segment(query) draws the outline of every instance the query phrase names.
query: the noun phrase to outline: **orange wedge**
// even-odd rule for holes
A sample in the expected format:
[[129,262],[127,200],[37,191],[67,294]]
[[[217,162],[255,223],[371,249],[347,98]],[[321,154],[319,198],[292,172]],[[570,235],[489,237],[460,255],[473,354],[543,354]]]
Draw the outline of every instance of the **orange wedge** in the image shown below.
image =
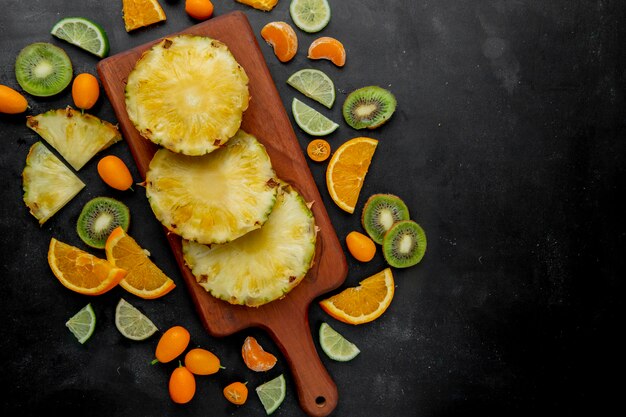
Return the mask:
[[381,316],[389,306],[394,296],[395,286],[393,276],[390,268],[386,268],[380,272],[369,277],[360,282],[358,287],[350,287],[331,297],[320,301],[320,305],[324,311],[337,320],[350,324],[361,324],[370,322]]
[[123,13],[123,17],[125,24],[125,28],[127,32],[156,23],[166,20],[166,16],[164,11],[158,1],[159,0],[122,0]]
[[51,270],[61,283],[70,290],[87,295],[99,295],[104,293],[115,287],[122,280],[126,274],[126,270],[116,267],[105,259],[101,259],[89,253],[78,248],[52,238],[49,245],[48,256],[48,260]]
[[342,43],[336,39],[331,37],[321,37],[314,40],[311,44],[308,50],[308,58],[313,59],[327,59],[337,66],[342,67],[345,65],[346,57],[345,49]]
[[334,202],[343,210],[349,213],[353,213],[366,175],[378,143],[376,139],[365,137],[358,137],[349,140],[341,145],[332,156],[328,165],[326,173],[326,180],[329,193]]
[[152,299],[161,297],[165,295],[175,288],[175,284],[173,280],[166,275],[149,259],[146,251],[131,237],[120,227],[112,231],[107,240],[105,247],[107,259],[113,264],[127,270],[128,272],[124,279],[119,283],[124,289],[133,294],[145,299]]
[[259,10],[265,11],[269,11],[273,9],[276,5],[278,1],[279,0],[235,0],[240,3],[245,4]]
[[284,62],[288,62],[295,56],[298,46],[298,42],[296,32],[288,23],[280,21],[275,21],[267,24],[261,30],[261,35],[266,42],[273,47],[274,52],[279,61]]

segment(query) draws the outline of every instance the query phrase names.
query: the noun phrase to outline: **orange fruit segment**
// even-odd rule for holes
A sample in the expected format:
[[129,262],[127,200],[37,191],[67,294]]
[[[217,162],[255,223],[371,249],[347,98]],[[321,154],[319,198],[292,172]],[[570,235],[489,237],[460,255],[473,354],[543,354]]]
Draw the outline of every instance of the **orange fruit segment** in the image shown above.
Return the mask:
[[277,0],[235,0],[240,3],[245,4],[259,10],[265,11],[269,11],[273,9],[277,3],[279,1]]
[[325,59],[329,60],[338,67],[342,67],[345,65],[346,57],[345,49],[342,43],[336,39],[331,37],[321,37],[314,40],[309,47],[307,57],[311,59]]
[[354,325],[370,322],[381,316],[390,305],[394,295],[395,287],[393,276],[390,268],[387,268],[361,281],[358,286],[348,288],[337,294],[321,301],[319,304],[324,311],[337,320]]
[[125,270],[115,266],[106,260],[97,257],[81,249],[52,238],[49,245],[48,256],[48,262],[52,271],[57,278],[66,288],[84,295],[100,295],[112,289],[123,279],[126,274]]
[[266,42],[273,47],[274,53],[280,62],[288,62],[295,56],[298,46],[298,39],[295,31],[288,23],[280,21],[276,21],[267,23],[261,30],[261,35]]
[[122,0],[123,16],[126,31],[129,32],[133,30],[166,20],[165,12],[157,0]]
[[341,145],[332,156],[328,165],[326,173],[326,180],[329,193],[334,202],[343,210],[349,213],[353,213],[366,175],[378,143],[376,139],[365,137],[358,137],[349,140]]
[[254,371],[259,372],[267,371],[274,367],[278,359],[272,354],[264,350],[255,338],[251,336],[247,336],[242,347],[242,355],[244,362],[248,368]]
[[161,297],[165,295],[175,288],[175,284],[173,280],[166,275],[150,260],[146,251],[130,236],[120,227],[112,231],[108,238],[105,246],[105,250],[107,258],[113,265],[126,269],[127,273],[123,280],[119,283],[125,290],[139,297],[146,299],[152,299]]

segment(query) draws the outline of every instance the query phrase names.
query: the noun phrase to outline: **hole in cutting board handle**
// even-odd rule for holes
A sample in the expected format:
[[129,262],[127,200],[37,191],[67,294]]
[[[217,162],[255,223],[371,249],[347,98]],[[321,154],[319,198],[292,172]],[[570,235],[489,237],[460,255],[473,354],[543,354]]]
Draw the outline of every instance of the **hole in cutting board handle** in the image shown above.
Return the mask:
[[326,405],[326,398],[322,396],[317,396],[315,400],[316,405],[321,408],[322,407]]

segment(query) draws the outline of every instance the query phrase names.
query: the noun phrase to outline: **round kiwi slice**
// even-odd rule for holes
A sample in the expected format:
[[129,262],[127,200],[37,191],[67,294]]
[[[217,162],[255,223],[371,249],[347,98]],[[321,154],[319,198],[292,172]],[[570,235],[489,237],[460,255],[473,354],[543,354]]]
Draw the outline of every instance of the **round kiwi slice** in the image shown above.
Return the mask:
[[342,112],[346,123],[355,129],[362,129],[366,128],[371,129],[377,128],[388,120],[394,112],[396,107],[396,101],[395,97],[390,91],[378,86],[366,86],[353,91],[349,94],[344,102]]
[[420,262],[425,253],[427,244],[425,233],[421,226],[411,220],[402,220],[394,224],[387,232],[384,236],[382,247],[384,258],[390,266],[397,268],[404,268],[412,266]]
[[54,45],[44,42],[37,42],[29,45],[22,49],[16,58],[15,67],[15,72],[17,80],[23,90],[34,96],[45,97],[51,96],[59,93],[69,85],[73,76],[73,69],[70,59],[64,50]]
[[369,197],[364,206],[361,218],[361,222],[363,227],[375,243],[383,244],[383,237],[393,224],[399,221],[410,219],[408,207],[398,196],[391,194],[374,194]]
[[106,241],[109,235],[116,227],[120,226],[127,232],[130,220],[130,213],[128,207],[121,202],[115,199],[107,197],[96,197],[86,203],[81,212],[78,218],[77,225],[77,232],[80,238],[88,245],[92,247],[101,249],[105,247]]

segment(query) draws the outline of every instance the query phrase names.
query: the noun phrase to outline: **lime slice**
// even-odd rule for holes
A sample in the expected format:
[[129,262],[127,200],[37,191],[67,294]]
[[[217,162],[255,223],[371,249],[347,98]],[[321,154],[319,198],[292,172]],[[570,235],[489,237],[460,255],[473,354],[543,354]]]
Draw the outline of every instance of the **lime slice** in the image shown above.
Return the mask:
[[299,127],[307,133],[314,136],[324,136],[330,134],[340,126],[311,107],[302,102],[296,98],[294,98],[292,104],[292,112],[295,120]]
[[80,17],[68,17],[62,19],[54,25],[51,31],[52,35],[58,38],[66,41],[102,58],[108,55],[109,51],[109,43],[107,35],[103,28],[96,23],[86,18]]
[[324,73],[322,71],[315,69],[302,69],[291,75],[287,80],[287,84],[293,87],[306,96],[322,104],[330,109],[334,103],[335,97],[335,90],[333,81]]
[[81,344],[85,343],[91,336],[95,330],[96,320],[95,313],[90,303],[89,303],[68,320],[65,324]]
[[285,398],[286,386],[284,375],[282,374],[277,377],[258,386],[256,389],[257,394],[268,415],[274,412],[281,404]]
[[352,360],[361,352],[356,345],[346,339],[339,333],[326,323],[322,323],[319,332],[319,339],[322,350],[326,353],[328,357],[334,360],[343,362]]
[[146,339],[155,333],[158,329],[148,317],[147,317],[136,308],[122,298],[121,298],[117,305],[115,315],[115,323],[117,328],[123,336],[129,339],[138,341]]
[[303,31],[311,33],[318,32],[324,28],[328,23],[331,17],[331,12],[329,4],[326,0],[292,0],[290,4],[290,14],[294,23]]

